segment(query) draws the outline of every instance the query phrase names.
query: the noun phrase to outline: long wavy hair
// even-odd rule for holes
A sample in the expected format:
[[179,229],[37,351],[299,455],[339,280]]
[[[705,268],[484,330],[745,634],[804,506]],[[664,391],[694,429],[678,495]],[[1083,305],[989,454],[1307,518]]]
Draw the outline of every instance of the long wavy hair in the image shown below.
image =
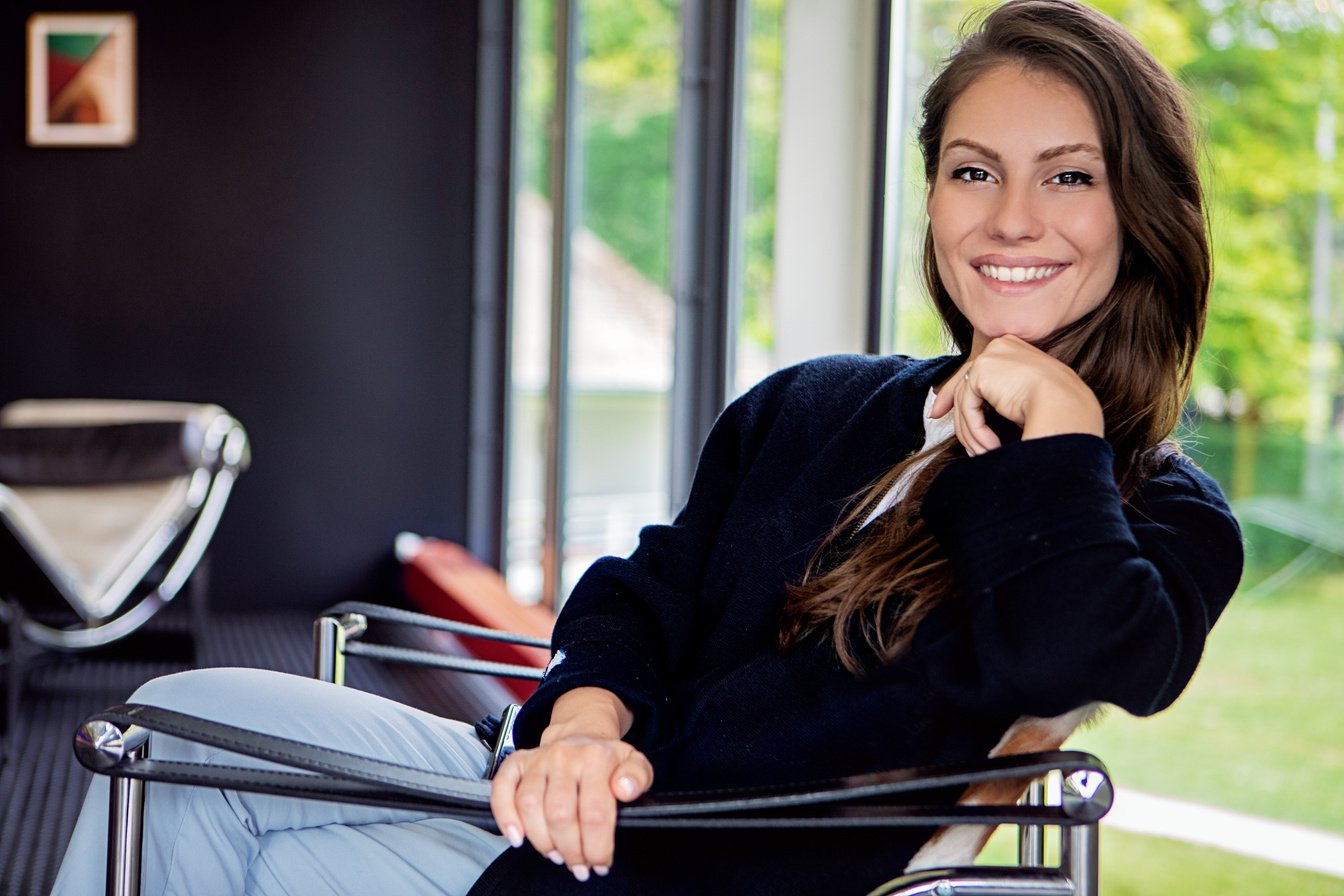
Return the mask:
[[[1195,356],[1202,337],[1211,278],[1211,257],[1196,143],[1183,89],[1137,40],[1112,19],[1074,0],[1010,0],[983,17],[965,38],[924,94],[919,140],[929,189],[937,177],[941,140],[950,108],[967,88],[990,70],[1007,65],[1062,80],[1084,96],[1099,130],[1111,193],[1124,239],[1116,284],[1097,308],[1037,344],[1074,369],[1100,400],[1121,494],[1128,497],[1164,455],[1175,450],[1169,442],[1189,390]],[[857,675],[872,661],[889,662],[905,648],[920,621],[937,604],[958,597],[957,585],[947,557],[922,521],[920,506],[930,483],[945,466],[966,454],[954,438],[903,461],[851,502],[849,511],[815,553],[802,582],[791,588],[782,621],[781,642],[785,649],[814,633],[829,633],[841,662]],[[930,229],[925,232],[922,277],[954,345],[964,354],[971,348],[972,326],[955,305],[938,272]],[[904,499],[869,525],[863,539],[852,539],[862,519],[903,473],[917,469]]]

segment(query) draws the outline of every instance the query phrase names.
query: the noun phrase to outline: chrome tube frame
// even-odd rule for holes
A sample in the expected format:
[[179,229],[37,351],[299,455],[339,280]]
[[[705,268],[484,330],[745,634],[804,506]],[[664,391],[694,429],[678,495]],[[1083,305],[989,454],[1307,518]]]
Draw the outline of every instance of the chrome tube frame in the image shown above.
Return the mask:
[[1056,771],[1049,774],[1049,789],[1045,778],[1034,781],[1023,798],[1031,806],[1057,802],[1065,815],[1082,823],[1064,826],[1050,825],[1051,830],[1059,831],[1059,866],[1044,866],[1044,825],[1021,826],[1019,830],[1019,867],[980,866],[926,869],[901,876],[872,891],[868,896],[1099,896],[1099,819],[1109,811],[1114,797],[1113,788],[1107,775],[1088,771],[1062,775]]
[[1067,814],[1090,823],[1072,827],[1061,832],[1060,845],[1060,864],[1073,882],[1075,896],[1099,896],[1099,820],[1111,807],[1114,797],[1113,786],[1105,776],[1080,771],[1064,777],[1061,789],[1061,805]]
[[[113,777],[109,783],[108,841],[106,860],[106,896],[138,896],[140,891],[144,806],[146,782],[125,777]],[[124,759],[143,759],[149,756],[149,731],[135,725],[123,730],[101,719],[84,724],[75,735],[75,750],[82,763],[91,768],[112,768]]]
[[972,866],[964,868],[932,869],[907,875],[873,891],[868,896],[998,896],[1076,896],[1072,883],[1057,869],[1035,868],[1000,868],[989,866]]
[[321,616],[314,623],[314,678],[344,686],[345,676],[345,647],[348,640],[359,637],[367,630],[368,620],[363,614],[348,613],[338,616]]
[[[1044,850],[1044,825],[1020,825],[1018,833],[1018,844],[1019,864],[1025,867],[1040,867],[1045,865]],[[1022,801],[1027,805],[1040,806],[1045,804],[1045,782],[1038,778],[1029,785]]]
[[[106,893],[110,896],[137,896],[140,890],[145,782],[128,778],[115,778],[110,782],[109,819],[109,832]],[[147,745],[140,749],[147,753]]]
[[1070,828],[1061,834],[1061,865],[1072,882],[1074,896],[1099,896],[1099,825],[1094,823]]

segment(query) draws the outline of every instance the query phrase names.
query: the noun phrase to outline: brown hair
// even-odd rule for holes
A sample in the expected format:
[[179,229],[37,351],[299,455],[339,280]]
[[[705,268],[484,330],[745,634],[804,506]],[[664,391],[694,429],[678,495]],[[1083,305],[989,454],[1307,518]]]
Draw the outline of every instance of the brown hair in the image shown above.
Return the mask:
[[[1122,494],[1129,496],[1170,446],[1165,443],[1178,423],[1203,330],[1211,276],[1211,261],[1195,140],[1182,89],[1140,43],[1114,21],[1074,0],[1011,0],[989,13],[953,54],[925,93],[919,139],[929,186],[936,179],[942,133],[951,106],[978,77],[1005,64],[1060,79],[1078,90],[1088,103],[1100,132],[1111,195],[1124,237],[1116,284],[1096,309],[1047,337],[1039,346],[1074,369],[1100,400]],[[814,632],[829,632],[842,663],[857,674],[864,668],[854,637],[881,661],[889,661],[905,647],[919,622],[935,604],[956,597],[956,583],[948,560],[921,520],[920,503],[935,475],[966,452],[952,439],[898,465],[862,495],[817,552],[802,583],[791,588],[780,636],[786,648]],[[970,350],[972,326],[956,307],[938,273],[931,232],[925,230],[923,274],[934,305],[959,351]],[[927,460],[914,478],[905,499],[869,525],[872,530],[833,568],[825,568],[839,544],[906,469]]]

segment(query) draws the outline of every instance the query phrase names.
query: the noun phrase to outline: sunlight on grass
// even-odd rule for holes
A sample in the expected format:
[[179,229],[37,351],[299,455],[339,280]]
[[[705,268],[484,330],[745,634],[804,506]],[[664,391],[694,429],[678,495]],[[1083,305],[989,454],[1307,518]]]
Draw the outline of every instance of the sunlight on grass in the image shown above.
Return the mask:
[[[1284,867],[1215,849],[1108,829],[1103,824],[1101,837],[1100,890],[1107,896],[1294,896],[1344,896],[1344,880]],[[981,858],[982,863],[1012,864],[1016,848],[1016,829],[1004,827],[994,835]]]

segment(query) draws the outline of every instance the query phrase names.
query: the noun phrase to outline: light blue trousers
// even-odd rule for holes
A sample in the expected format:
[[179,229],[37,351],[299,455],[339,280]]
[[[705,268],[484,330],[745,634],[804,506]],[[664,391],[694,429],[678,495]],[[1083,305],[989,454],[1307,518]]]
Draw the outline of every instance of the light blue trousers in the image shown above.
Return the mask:
[[[461,822],[405,811],[155,783],[147,787],[142,884],[144,896],[236,894],[464,894],[507,844],[502,838]],[[482,777],[491,755],[468,724],[431,715],[368,693],[296,676],[261,670],[211,668],[158,678],[139,689],[129,701],[159,706],[247,728],[461,776]],[[54,888],[52,896],[101,896],[105,891],[108,779],[98,775],[90,787]],[[266,763],[156,734],[150,750],[154,757],[261,766]]]

